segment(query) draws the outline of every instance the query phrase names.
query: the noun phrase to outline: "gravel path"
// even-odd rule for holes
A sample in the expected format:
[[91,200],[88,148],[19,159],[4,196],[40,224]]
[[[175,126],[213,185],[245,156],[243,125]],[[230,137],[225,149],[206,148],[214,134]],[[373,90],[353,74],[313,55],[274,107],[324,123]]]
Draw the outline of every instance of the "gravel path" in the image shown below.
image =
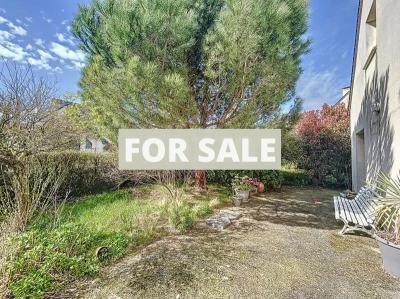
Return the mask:
[[334,219],[332,196],[337,192],[320,189],[300,189],[286,188],[283,192],[271,193],[252,199],[251,202],[240,208],[243,217],[233,221],[233,225],[221,232],[210,229],[204,222],[199,223],[188,235],[166,237],[141,250],[139,254],[128,256],[117,263],[104,269],[98,279],[84,283],[69,294],[84,298],[353,298],[400,298],[400,280],[395,279],[384,273],[377,245],[373,239],[363,236],[339,236],[337,233],[340,227]]

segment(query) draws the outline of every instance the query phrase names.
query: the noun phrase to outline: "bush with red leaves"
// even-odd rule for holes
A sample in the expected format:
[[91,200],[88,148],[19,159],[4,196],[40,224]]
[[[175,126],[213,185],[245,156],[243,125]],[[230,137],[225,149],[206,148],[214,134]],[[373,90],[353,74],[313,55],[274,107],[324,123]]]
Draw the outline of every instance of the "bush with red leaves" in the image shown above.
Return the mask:
[[344,104],[334,106],[330,106],[325,103],[320,110],[314,110],[302,113],[299,121],[295,129],[295,133],[299,141],[302,154],[299,163],[300,168],[305,169],[313,179],[315,184],[327,186],[342,186],[351,187],[351,150],[350,127],[350,120],[348,112]]

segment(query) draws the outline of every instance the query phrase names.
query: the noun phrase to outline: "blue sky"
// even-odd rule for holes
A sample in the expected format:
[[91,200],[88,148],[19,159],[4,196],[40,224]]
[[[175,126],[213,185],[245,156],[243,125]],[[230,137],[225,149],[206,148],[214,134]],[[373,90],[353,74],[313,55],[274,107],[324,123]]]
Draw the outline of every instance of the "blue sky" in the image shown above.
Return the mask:
[[[69,32],[69,26],[78,7],[78,3],[86,3],[90,0],[37,0],[33,1],[23,0],[0,0],[0,56],[23,63],[29,62],[39,74],[43,75],[57,82],[58,96],[62,97],[66,93],[73,93],[77,91],[81,70],[85,62],[85,55],[77,48],[77,42]],[[303,72],[297,86],[297,94],[304,99],[304,109],[311,109],[320,107],[323,102],[334,103],[341,97],[341,87],[349,85],[350,81],[358,0],[311,0],[311,14],[309,31],[306,35],[313,40],[311,52],[304,57],[302,62]]]

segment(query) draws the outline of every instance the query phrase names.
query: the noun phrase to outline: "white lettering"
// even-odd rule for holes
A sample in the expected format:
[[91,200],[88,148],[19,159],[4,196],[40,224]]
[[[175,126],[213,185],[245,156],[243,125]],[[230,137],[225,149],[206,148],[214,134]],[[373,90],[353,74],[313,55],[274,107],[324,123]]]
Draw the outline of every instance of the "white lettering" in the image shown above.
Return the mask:
[[134,147],[134,145],[136,145],[140,143],[140,139],[138,138],[127,138],[125,143],[126,149],[125,154],[125,158],[127,162],[132,162],[133,160],[133,155],[139,153],[139,149],[138,147]]
[[[162,140],[158,138],[148,138],[143,144],[143,156],[146,161],[153,163],[159,162],[164,158],[165,154],[165,146]],[[157,152],[155,156],[151,155],[150,151],[150,147],[154,144],[157,148]]]
[[199,150],[208,155],[204,156],[200,155],[198,159],[199,159],[199,162],[205,163],[212,162],[215,158],[215,154],[214,150],[210,147],[207,146],[208,144],[213,145],[215,141],[214,139],[210,138],[203,138],[205,139],[201,139],[199,143]]
[[240,161],[234,142],[232,138],[224,138],[221,144],[220,150],[217,157],[217,161],[215,162],[224,162],[225,159],[232,159],[233,162],[240,162]]
[[183,162],[188,162],[188,158],[186,156],[184,152],[187,146],[186,141],[180,138],[171,138],[169,141],[169,162],[176,162],[176,158],[179,157],[180,161]]
[[270,155],[271,153],[275,154],[275,148],[276,140],[273,138],[262,138],[261,141],[261,161],[263,162],[267,162],[271,163],[276,162],[276,158],[275,155]]

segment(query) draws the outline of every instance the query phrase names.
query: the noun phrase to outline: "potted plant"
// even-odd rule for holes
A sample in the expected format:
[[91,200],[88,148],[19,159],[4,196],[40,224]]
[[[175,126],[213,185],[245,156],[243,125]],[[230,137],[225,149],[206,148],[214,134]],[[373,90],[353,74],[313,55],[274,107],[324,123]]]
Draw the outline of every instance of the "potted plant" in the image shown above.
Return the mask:
[[233,203],[235,207],[239,207],[241,205],[242,201],[242,197],[241,197],[237,195],[233,195],[232,200]]
[[261,182],[259,178],[251,178],[250,181],[251,183],[254,187],[254,192],[257,193],[261,193],[265,192],[265,187],[263,183]]
[[249,181],[248,177],[245,177],[247,176],[240,178],[237,174],[232,181],[232,187],[237,197],[238,197],[242,198],[242,202],[247,202],[249,199],[250,191],[252,188],[252,186]]
[[400,209],[400,177],[394,179],[386,175],[380,174],[378,180],[377,190],[384,194],[376,197],[379,203],[379,208],[375,220],[375,226],[377,230],[376,234],[376,238],[378,242],[382,256],[385,271],[395,276],[400,277],[400,219],[399,215]]

